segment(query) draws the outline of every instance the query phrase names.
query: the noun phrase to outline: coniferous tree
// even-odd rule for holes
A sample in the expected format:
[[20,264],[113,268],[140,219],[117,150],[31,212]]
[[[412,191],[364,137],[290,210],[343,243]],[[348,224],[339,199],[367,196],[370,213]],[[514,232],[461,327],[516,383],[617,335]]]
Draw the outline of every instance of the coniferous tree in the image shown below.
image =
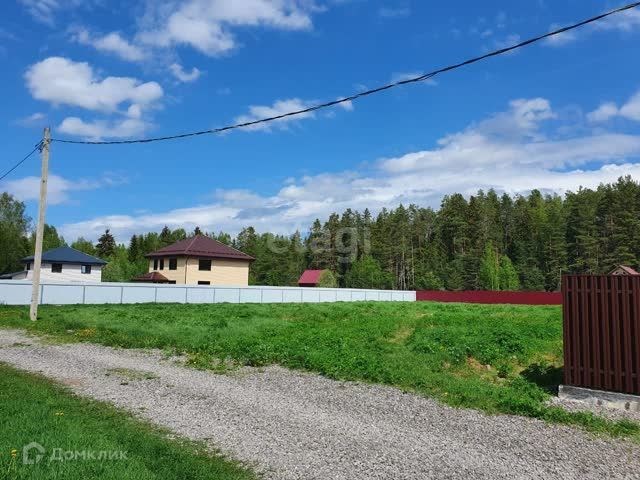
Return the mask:
[[109,229],[107,229],[104,234],[100,237],[96,246],[96,251],[98,255],[103,258],[109,257],[115,253],[116,247],[116,243],[114,238]]
[[[294,285],[304,269],[331,269],[341,286],[353,284],[361,265],[358,261],[370,257],[376,262],[390,288],[448,289],[452,290],[496,288],[495,268],[489,272],[488,265],[498,264],[498,283],[500,289],[553,290],[558,288],[560,275],[565,272],[588,273],[606,273],[620,263],[636,267],[640,261],[640,185],[627,176],[611,184],[567,193],[564,198],[535,191],[527,195],[498,195],[495,191],[479,192],[467,198],[460,194],[450,194],[443,199],[439,211],[412,205],[381,209],[374,219],[368,208],[361,212],[348,209],[340,214],[331,214],[324,223],[317,219],[306,234],[286,236],[264,232],[258,233],[251,227],[244,228],[235,238],[224,232],[210,236],[256,257],[251,266],[250,280],[252,284]],[[8,195],[4,193],[0,199],[0,266],[7,271],[8,258],[15,268],[20,268],[19,260],[28,253],[30,243],[19,202],[7,203]],[[184,229],[171,230],[166,226],[161,232],[136,232],[127,252],[127,260],[145,271],[144,255],[187,236]],[[14,218],[17,227],[11,241],[6,240],[12,231],[2,215]],[[94,246],[80,239],[72,245],[82,245],[89,254]],[[60,243],[63,239],[50,228],[50,237]],[[494,251],[488,263],[485,255],[488,246]],[[115,241],[108,241],[106,245],[115,251]],[[139,265],[133,258],[143,259]]]
[[159,237],[159,242],[162,248],[163,247],[173,244],[174,240],[172,234],[172,233],[169,227],[165,225],[161,231]]
[[138,238],[135,234],[131,237],[128,249],[128,258],[130,262],[136,262],[140,257],[140,248]]

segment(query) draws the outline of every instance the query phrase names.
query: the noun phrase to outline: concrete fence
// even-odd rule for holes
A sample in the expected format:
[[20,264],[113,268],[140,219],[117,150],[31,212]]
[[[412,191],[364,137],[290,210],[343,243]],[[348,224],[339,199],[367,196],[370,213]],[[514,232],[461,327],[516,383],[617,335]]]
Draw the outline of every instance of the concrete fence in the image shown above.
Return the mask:
[[[307,303],[373,301],[398,301],[411,302],[416,301],[416,291],[367,290],[349,289],[251,286],[247,287],[145,284],[135,283],[60,283],[42,283],[41,288],[40,303],[57,305],[72,304],[124,304],[147,303],[182,303],[197,304],[220,303]],[[26,305],[30,303],[32,286],[30,281],[0,280],[0,304],[13,305]]]

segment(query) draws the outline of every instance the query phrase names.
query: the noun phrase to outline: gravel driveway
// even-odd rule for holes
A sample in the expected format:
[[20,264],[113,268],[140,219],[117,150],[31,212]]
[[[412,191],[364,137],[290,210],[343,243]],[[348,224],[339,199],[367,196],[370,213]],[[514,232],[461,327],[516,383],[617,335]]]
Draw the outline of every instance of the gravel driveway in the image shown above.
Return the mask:
[[[222,375],[185,368],[155,352],[120,350],[90,344],[44,345],[18,331],[0,330],[0,361],[55,379],[68,385],[78,394],[110,402],[192,439],[201,440],[231,456],[248,464],[269,479],[431,479],[560,478],[565,479],[640,478],[640,446],[627,442],[594,438],[578,430],[513,416],[487,416],[472,410],[453,409],[426,398],[403,393],[394,388],[333,381],[315,375],[290,371],[279,367],[260,369],[245,368],[232,374]],[[130,369],[147,373],[138,375],[120,369]]]

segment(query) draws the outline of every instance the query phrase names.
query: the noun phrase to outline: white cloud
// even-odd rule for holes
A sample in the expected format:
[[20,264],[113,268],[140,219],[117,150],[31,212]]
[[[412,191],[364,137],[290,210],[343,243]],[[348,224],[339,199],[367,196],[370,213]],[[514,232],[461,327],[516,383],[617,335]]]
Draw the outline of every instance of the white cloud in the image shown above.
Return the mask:
[[[275,117],[289,112],[302,110],[309,107],[310,103],[297,98],[278,100],[271,106],[250,106],[248,114],[242,115],[235,118],[235,123],[246,123],[265,118]],[[285,129],[293,122],[298,122],[304,119],[315,118],[314,112],[308,112],[265,123],[244,127],[245,130],[260,130],[269,131],[273,128],[278,128]]]
[[631,120],[640,121],[640,91],[637,92],[626,104],[621,107],[620,111],[620,115]]
[[588,121],[595,123],[605,122],[615,117],[623,117],[630,120],[636,121],[640,121],[640,90],[635,95],[630,98],[622,107],[618,108],[617,104],[613,102],[607,102],[602,104],[595,110],[587,115]]
[[437,207],[445,194],[459,192],[469,195],[481,188],[514,193],[524,193],[534,188],[561,193],[580,187],[595,187],[602,182],[613,182],[620,176],[628,174],[640,179],[640,163],[633,163],[633,159],[640,158],[640,135],[604,133],[570,137],[556,137],[557,130],[548,129],[560,119],[545,98],[513,100],[506,111],[497,113],[471,125],[462,131],[443,137],[433,148],[379,161],[371,171],[348,171],[327,173],[284,181],[280,190],[271,195],[261,195],[247,190],[222,190],[217,192],[213,202],[188,208],[135,215],[111,215],[63,226],[61,230],[67,239],[82,235],[96,237],[108,227],[123,241],[133,233],[140,233],[140,224],[151,230],[159,230],[163,226],[192,228],[198,225],[205,230],[237,232],[250,224],[259,230],[290,234],[296,229],[306,230],[315,218],[324,218],[332,212],[340,212],[347,208],[362,210],[369,207],[374,213],[385,207],[395,207],[401,202]]
[[116,110],[120,104],[130,102],[145,106],[152,104],[162,98],[163,94],[162,86],[155,82],[149,82],[143,83],[134,78],[126,77],[108,77],[101,79],[95,74],[91,66],[84,62],[76,62],[63,57],[50,57],[42,61],[30,66],[25,74],[25,79],[29,90],[35,99],[46,101],[54,105],[68,105],[80,107],[85,109],[112,112]]
[[[399,73],[394,73],[391,78],[391,83],[394,83],[419,77],[424,74],[420,72],[401,72]],[[437,86],[438,82],[433,78],[429,78],[418,83],[430,86]]]
[[409,16],[411,14],[411,10],[407,7],[401,8],[381,7],[378,11],[378,16],[385,18],[400,18]]
[[[64,119],[57,129],[58,132],[70,135],[82,137],[89,140],[101,140],[107,138],[115,139],[137,137],[141,136],[152,126],[137,116],[135,111],[127,118],[113,121],[99,120],[90,122],[86,122],[77,117],[68,117]],[[135,110],[135,105],[129,108]]]
[[640,10],[636,9],[629,10],[624,12],[607,17],[604,21],[595,23],[595,28],[601,30],[616,30],[624,32],[631,32],[640,29]]
[[72,40],[84,45],[92,46],[97,50],[113,54],[125,60],[136,62],[144,60],[147,56],[146,52],[140,47],[133,44],[126,40],[117,32],[112,32],[102,36],[93,36],[85,29],[77,29],[72,36]]
[[182,2],[157,2],[152,4],[144,19],[144,27],[137,37],[139,42],[159,47],[169,47],[175,45],[187,45],[209,56],[216,56],[229,52],[238,46],[232,30],[239,27],[267,27],[284,30],[309,30],[312,26],[311,13],[318,10],[314,3],[306,0],[187,0]]
[[[596,31],[616,31],[626,33],[631,33],[640,30],[640,11],[635,9],[613,15],[598,22],[587,28],[566,32],[549,38],[544,41],[546,45],[554,47],[561,47],[573,43],[582,37],[587,36]],[[559,24],[552,24],[549,30],[555,30],[559,28]]]
[[92,0],[18,0],[27,10],[30,15],[38,22],[51,26],[55,25],[55,14],[62,10],[74,8],[82,6],[89,6],[96,2]]
[[[343,109],[347,111],[352,111],[354,110],[354,106],[352,101],[350,99],[349,101],[345,101],[337,105],[339,106]],[[342,98],[338,98],[337,100],[342,100]]]
[[[554,47],[561,47],[567,45],[576,41],[578,37],[576,31],[572,30],[555,35],[547,38],[544,42],[546,45]],[[549,31],[554,31],[559,29],[562,27],[558,24],[552,24],[549,29]]]
[[40,112],[36,112],[26,117],[21,118],[14,123],[21,126],[26,127],[44,126],[47,117],[45,113]]
[[587,118],[590,122],[595,123],[600,122],[604,122],[615,116],[619,115],[619,110],[617,106],[614,102],[608,102],[602,104],[595,110],[587,114]]
[[[511,34],[503,38],[498,38],[494,39],[492,43],[492,47],[485,47],[485,50],[502,49],[508,48],[518,44],[522,41],[520,34]],[[511,51],[510,54],[515,54],[517,51]]]
[[[49,174],[48,181],[47,200],[49,204],[54,205],[63,203],[67,203],[70,199],[70,193],[74,191],[91,190],[99,188],[101,184],[100,182],[85,180],[72,181],[54,174]],[[40,185],[40,177],[34,176],[30,176],[19,179],[0,182],[0,190],[9,192],[21,201],[30,201],[39,199]]]
[[192,68],[191,72],[186,72],[181,64],[174,63],[169,67],[172,74],[181,82],[186,83],[195,81],[201,76],[201,72],[198,68],[194,67]]

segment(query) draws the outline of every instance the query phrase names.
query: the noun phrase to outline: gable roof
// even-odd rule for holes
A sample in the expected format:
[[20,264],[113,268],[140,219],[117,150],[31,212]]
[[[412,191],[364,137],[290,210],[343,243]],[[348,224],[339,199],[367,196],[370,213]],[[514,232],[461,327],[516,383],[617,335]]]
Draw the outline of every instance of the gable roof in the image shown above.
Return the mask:
[[614,270],[610,272],[610,275],[626,275],[633,276],[640,275],[637,271],[630,267],[623,265],[619,265],[619,266],[614,269]]
[[211,238],[203,235],[198,235],[187,239],[179,241],[173,244],[146,255],[147,258],[174,256],[183,256],[213,258],[235,259],[239,260],[252,261],[256,259],[240,251]]
[[[42,262],[51,263],[75,264],[92,265],[105,265],[108,263],[103,260],[67,246],[62,246],[42,253]],[[31,255],[22,259],[23,263],[33,262],[35,256]]]
[[325,270],[305,270],[301,276],[298,282],[299,285],[304,284],[318,284],[320,277]]

